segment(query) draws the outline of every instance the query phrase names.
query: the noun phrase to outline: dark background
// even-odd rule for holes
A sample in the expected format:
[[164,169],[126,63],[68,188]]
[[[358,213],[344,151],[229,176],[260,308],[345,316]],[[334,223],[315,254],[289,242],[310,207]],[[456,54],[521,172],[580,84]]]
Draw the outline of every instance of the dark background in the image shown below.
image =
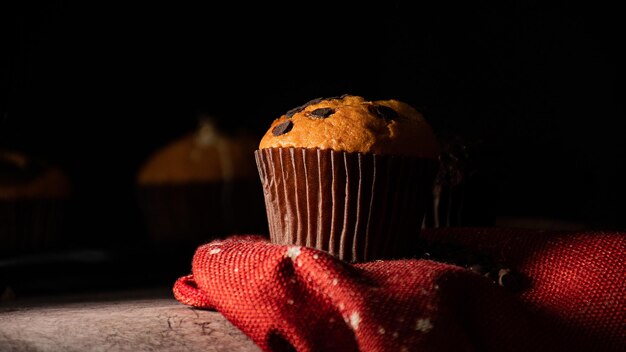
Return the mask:
[[624,58],[617,54],[623,44],[621,12],[595,3],[561,6],[540,1],[438,2],[393,1],[339,6],[322,2],[299,2],[289,5],[202,2],[194,3],[101,3],[58,1],[40,2],[15,2],[0,4],[1,42],[0,147],[19,149],[57,163],[67,170],[75,183],[77,204],[74,227],[77,243],[117,243],[141,238],[143,230],[134,200],[134,178],[140,163],[155,149],[195,127],[198,114],[204,111],[218,118],[224,129],[244,128],[262,134],[275,117],[313,98],[351,93],[374,99],[398,98],[419,108],[440,136],[456,136],[480,146],[472,152],[482,176],[466,206],[474,213],[497,217],[532,217],[556,219],[599,228],[625,228],[625,171],[624,115],[621,73]]

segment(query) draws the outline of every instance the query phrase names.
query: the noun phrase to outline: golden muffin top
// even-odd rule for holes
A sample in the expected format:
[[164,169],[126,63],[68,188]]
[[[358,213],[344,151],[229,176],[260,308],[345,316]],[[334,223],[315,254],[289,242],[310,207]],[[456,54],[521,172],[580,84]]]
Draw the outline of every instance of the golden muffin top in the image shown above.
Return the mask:
[[202,119],[199,123],[197,130],[184,135],[155,151],[144,163],[140,168],[137,178],[138,183],[144,185],[153,185],[177,183],[212,182],[242,179],[256,179],[258,175],[253,153],[258,142],[258,138],[250,134],[228,135],[219,131],[212,119]]
[[63,198],[69,196],[71,189],[70,181],[67,175],[58,167],[49,164],[37,159],[29,157],[23,153],[10,150],[0,150],[0,200],[40,199]]
[[370,101],[356,95],[344,95],[337,97],[315,99],[291,110],[274,120],[258,145],[259,149],[272,148],[308,148],[331,149],[337,151],[406,156],[437,159],[439,152],[439,146],[434,132],[421,113],[411,106],[395,99]]

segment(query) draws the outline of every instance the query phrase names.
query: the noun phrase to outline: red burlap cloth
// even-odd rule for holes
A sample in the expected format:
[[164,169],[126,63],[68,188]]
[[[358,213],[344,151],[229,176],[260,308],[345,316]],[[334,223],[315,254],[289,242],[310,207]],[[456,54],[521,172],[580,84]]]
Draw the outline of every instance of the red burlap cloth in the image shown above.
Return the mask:
[[522,289],[511,291],[484,276],[463,267],[425,259],[377,261],[352,265],[312,248],[276,245],[256,236],[236,236],[199,246],[193,258],[191,275],[179,278],[173,286],[174,297],[181,303],[200,308],[217,310],[265,351],[498,351],[626,351],[626,232],[556,232],[527,230],[447,228],[425,231],[425,239],[455,241],[505,264],[523,278]]

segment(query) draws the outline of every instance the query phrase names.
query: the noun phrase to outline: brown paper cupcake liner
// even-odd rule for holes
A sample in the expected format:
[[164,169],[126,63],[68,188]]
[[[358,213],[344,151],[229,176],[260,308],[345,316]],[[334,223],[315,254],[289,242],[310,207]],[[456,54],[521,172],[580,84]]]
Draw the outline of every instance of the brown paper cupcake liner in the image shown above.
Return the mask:
[[422,226],[426,204],[431,200],[433,183],[437,167],[437,161],[428,159],[341,152],[330,150],[299,148],[267,148],[254,152],[263,188],[271,242],[279,244],[291,244],[316,248],[326,251],[346,261],[361,262],[379,259],[406,258],[417,254],[418,237]]
[[53,249],[62,242],[63,226],[67,209],[67,200],[34,200],[0,201],[0,255],[33,252],[43,250]]
[[196,245],[217,238],[237,233],[267,233],[267,220],[263,211],[263,197],[260,183],[252,181],[234,181],[230,182],[199,182],[186,184],[141,186],[138,191],[139,204],[150,241],[157,244],[174,243]]

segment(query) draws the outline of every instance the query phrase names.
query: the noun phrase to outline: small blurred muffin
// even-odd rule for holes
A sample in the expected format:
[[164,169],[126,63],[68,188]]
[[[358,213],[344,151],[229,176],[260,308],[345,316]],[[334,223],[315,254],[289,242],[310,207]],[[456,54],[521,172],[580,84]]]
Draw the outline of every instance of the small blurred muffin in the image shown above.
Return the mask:
[[258,138],[249,133],[228,134],[220,130],[212,118],[204,117],[199,120],[198,129],[171,142],[153,153],[140,168],[137,178],[140,205],[150,240],[156,244],[168,244],[197,245],[210,240],[232,234],[250,233],[261,234],[267,232],[267,223],[263,202],[262,190],[255,164],[254,153]]
[[0,254],[28,253],[38,251],[52,249],[62,241],[62,227],[71,193],[71,182],[66,173],[59,167],[17,151],[9,150],[0,150]]
[[280,244],[290,244],[311,247],[326,251],[346,261],[361,262],[383,259],[410,258],[418,253],[418,240],[427,204],[431,199],[438,162],[439,146],[433,130],[424,117],[410,105],[394,99],[384,100],[368,100],[360,96],[344,95],[337,97],[314,99],[287,112],[274,120],[262,138],[255,153],[264,191],[271,241]]

